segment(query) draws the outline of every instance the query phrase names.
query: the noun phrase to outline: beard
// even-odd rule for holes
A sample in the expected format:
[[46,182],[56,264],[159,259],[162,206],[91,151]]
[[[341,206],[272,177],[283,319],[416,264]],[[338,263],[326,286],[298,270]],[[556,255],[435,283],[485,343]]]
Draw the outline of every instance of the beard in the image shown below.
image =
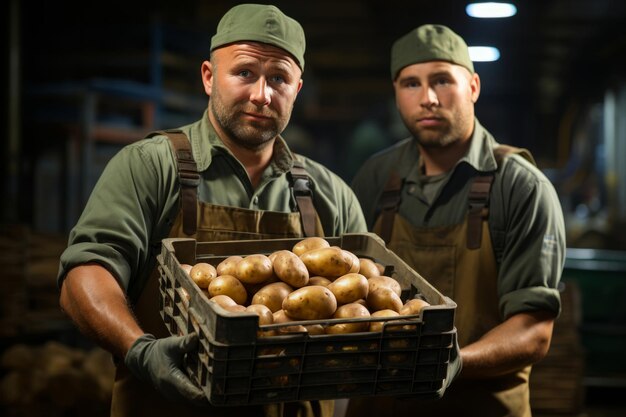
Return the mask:
[[421,127],[415,122],[413,117],[409,120],[403,116],[403,120],[406,126],[409,131],[422,147],[429,149],[438,149],[445,148],[461,140],[466,139],[467,132],[471,131],[468,126],[472,126],[473,116],[468,114],[457,114],[450,116],[446,116],[439,114],[435,116],[440,118],[445,121],[441,126],[431,127]]
[[[269,109],[260,110],[255,107],[246,109],[245,103],[237,103],[229,107],[225,104],[215,84],[212,91],[212,95],[209,101],[210,108],[221,128],[229,138],[231,140],[238,145],[251,150],[257,150],[264,147],[284,130],[289,120],[291,112],[282,117],[279,116]],[[261,114],[269,118],[259,122],[247,122],[240,119],[241,115],[247,111]]]

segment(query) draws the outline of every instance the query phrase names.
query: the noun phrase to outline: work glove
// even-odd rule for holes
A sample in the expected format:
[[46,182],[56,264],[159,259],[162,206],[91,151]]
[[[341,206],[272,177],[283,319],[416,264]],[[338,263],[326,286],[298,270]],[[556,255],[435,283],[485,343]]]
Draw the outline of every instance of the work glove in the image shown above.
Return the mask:
[[440,393],[443,397],[445,391],[451,384],[457,376],[461,373],[462,367],[462,360],[458,343],[457,334],[455,331],[452,342],[453,346],[451,351],[447,369],[447,374],[443,384],[443,388]]
[[190,401],[198,405],[208,405],[208,401],[202,390],[191,381],[182,368],[184,355],[196,349],[198,344],[198,337],[194,332],[185,336],[172,336],[158,340],[151,334],[145,334],[136,340],[127,353],[124,362],[128,369],[139,379],[150,384],[167,398],[173,401]]

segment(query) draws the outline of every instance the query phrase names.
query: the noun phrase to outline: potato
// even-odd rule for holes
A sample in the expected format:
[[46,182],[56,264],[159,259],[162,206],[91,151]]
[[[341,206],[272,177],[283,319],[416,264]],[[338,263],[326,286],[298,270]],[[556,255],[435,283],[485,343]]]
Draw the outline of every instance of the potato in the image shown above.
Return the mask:
[[308,285],[319,285],[327,287],[332,281],[327,278],[319,276],[313,276],[315,277],[310,277],[309,280]]
[[317,275],[329,278],[339,277],[349,272],[352,267],[353,259],[341,249],[336,247],[330,247],[326,248],[316,249],[306,252],[299,257],[303,261],[311,275]]
[[[371,315],[372,318],[377,317],[394,317],[399,316],[399,313],[393,310],[389,309],[383,309],[385,310],[380,310],[373,313]],[[370,321],[369,332],[381,332],[386,321]]]
[[412,299],[407,301],[402,307],[399,312],[402,315],[410,315],[419,314],[423,307],[429,306],[430,304],[424,300],[417,298],[419,299]]
[[242,305],[246,303],[247,299],[247,293],[242,283],[235,277],[231,275],[222,275],[213,279],[209,285],[208,291],[211,297],[214,297],[218,295],[226,295],[233,299],[238,304]]
[[[276,334],[297,333],[303,332],[307,332],[307,329],[302,325],[294,325],[292,326],[279,327],[276,332]],[[281,309],[273,313],[274,323],[288,323],[294,321],[294,319],[286,314],[284,310]]]
[[335,296],[338,304],[346,304],[351,303],[363,298],[366,298],[368,293],[368,280],[363,275],[356,273],[348,273],[338,278],[327,287]]
[[267,256],[260,254],[253,254],[247,256],[237,263],[236,267],[235,276],[244,283],[251,284],[255,284],[268,281],[274,274],[272,262]]
[[181,268],[188,274],[186,275],[190,275],[191,270],[193,267],[192,265],[186,264],[180,264]]
[[232,298],[226,295],[216,295],[218,296],[210,297],[209,301],[217,304],[221,307],[225,309],[227,309],[237,304]]
[[286,323],[294,321],[294,319],[287,315],[285,311],[281,309],[274,312],[273,313],[273,322],[276,323]]
[[[273,315],[270,309],[264,305],[258,304],[252,304],[246,307],[244,311],[255,314],[259,316],[259,326],[261,326],[269,324],[273,324],[274,320]],[[276,330],[257,330],[257,337],[270,337],[276,334]]]
[[308,331],[306,327],[302,325],[297,324],[293,324],[295,325],[289,326],[279,327],[277,333],[278,334],[301,333],[308,333]]
[[382,286],[390,288],[400,297],[402,289],[400,283],[394,279],[390,277],[381,275],[368,279],[369,290],[370,292],[375,290]]
[[273,264],[274,272],[278,278],[295,288],[299,288],[308,284],[309,278],[309,274],[307,268],[300,258],[292,252],[287,250],[282,250],[275,253]]
[[242,305],[238,304],[236,304],[232,306],[227,306],[225,309],[231,312],[238,312],[242,313],[246,311],[246,307]]
[[282,308],[283,301],[293,290],[293,288],[284,282],[276,282],[274,283],[268,284],[256,292],[252,298],[251,304],[261,304],[267,307],[274,313]]
[[228,257],[218,264],[216,268],[218,275],[231,275],[236,276],[236,264],[244,258],[240,256],[235,255]]
[[294,318],[307,320],[322,319],[330,318],[337,308],[337,302],[335,297],[331,291],[327,288],[322,286],[305,286],[290,293],[283,301],[282,308],[287,315]]
[[[369,323],[364,321],[365,322],[349,322],[333,324],[326,327],[326,334],[339,334],[363,332],[369,330]],[[333,318],[347,318],[370,317],[370,314],[366,307],[357,303],[352,303],[339,306],[333,316]]]
[[298,256],[301,256],[302,254],[311,250],[330,247],[330,244],[324,239],[320,237],[310,237],[302,240],[295,244],[292,249],[292,252]]
[[345,255],[346,255],[352,259],[352,265],[350,271],[349,269],[349,273],[358,273],[360,268],[360,263],[359,259],[356,255],[349,251],[345,250],[343,250]]
[[375,262],[370,259],[366,258],[359,258],[359,273],[363,275],[368,279],[376,276],[380,276],[381,274]]
[[367,294],[366,301],[370,311],[377,311],[386,309],[390,309],[399,312],[399,311],[403,304],[399,296],[389,287],[382,286]]
[[210,283],[217,275],[216,268],[212,265],[207,263],[201,262],[196,264],[190,269],[189,275],[194,282],[199,288],[204,289],[208,288]]
[[261,304],[252,304],[246,307],[247,312],[253,313],[259,316],[259,324],[260,326],[264,325],[273,324],[274,320],[273,314],[270,309],[266,306]]
[[268,257],[272,262],[273,264],[274,260],[279,252],[281,252],[280,250],[278,251],[272,252]]
[[325,329],[323,325],[319,324],[313,324],[309,325],[304,326],[307,331],[310,335],[318,335],[325,334]]

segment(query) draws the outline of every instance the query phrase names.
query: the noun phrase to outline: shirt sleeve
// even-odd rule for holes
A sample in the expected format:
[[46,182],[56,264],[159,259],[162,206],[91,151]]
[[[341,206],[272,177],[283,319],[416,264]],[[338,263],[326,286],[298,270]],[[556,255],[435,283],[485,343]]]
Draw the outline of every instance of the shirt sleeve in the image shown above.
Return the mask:
[[[562,211],[558,197],[551,183],[539,170],[517,157],[511,157],[509,163],[513,169],[503,171],[504,180],[499,183],[500,192],[504,197],[504,230],[496,231],[495,240],[501,239],[503,250],[500,255],[499,272],[499,283],[500,309],[504,318],[525,311],[547,310],[558,314],[560,310],[560,299],[558,286],[563,268],[566,248],[565,231]],[[520,164],[524,169],[518,169]]]
[[[77,223],[70,233],[68,247],[61,256],[58,282],[60,286],[68,271],[74,267],[89,262],[99,263],[109,271],[118,281],[123,289],[128,291],[134,278],[143,276],[150,267],[152,244],[159,241],[168,230],[167,225],[171,221],[167,217],[172,205],[171,190],[176,182],[176,175],[172,168],[171,157],[167,140],[158,142],[155,138],[126,146],[110,160],[94,188]],[[159,152],[153,151],[159,142]]]

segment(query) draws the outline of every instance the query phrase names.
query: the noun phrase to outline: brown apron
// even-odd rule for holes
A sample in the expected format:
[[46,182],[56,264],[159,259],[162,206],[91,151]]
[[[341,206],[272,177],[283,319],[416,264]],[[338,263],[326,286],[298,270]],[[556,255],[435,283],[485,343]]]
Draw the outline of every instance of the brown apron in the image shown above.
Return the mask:
[[[149,385],[138,380],[128,371],[123,362],[119,362],[116,372],[111,411],[113,417],[161,416],[168,417],[179,416],[192,417],[196,416],[211,417],[231,416],[235,417],[260,416],[274,417],[285,416],[310,417],[332,417],[334,406],[334,401],[306,401],[242,407],[197,407],[184,403],[176,403],[168,401]],[[181,208],[168,237],[193,237],[199,241],[287,238],[304,236],[300,213],[282,213],[221,206],[201,202],[196,199],[194,203],[196,214],[196,229],[194,234],[188,234],[189,219],[184,219],[183,213],[190,212]],[[138,321],[146,333],[151,333],[158,337],[165,337],[169,335],[159,312],[158,272],[156,268],[152,273],[133,309]],[[320,237],[324,235],[319,218],[315,218],[316,232]]]
[[[497,290],[497,266],[491,241],[485,208],[491,183],[478,176],[470,192],[470,207],[467,218],[462,224],[442,227],[416,228],[396,212],[389,224],[390,232],[388,247],[437,288],[440,292],[457,302],[455,320],[460,348],[477,340],[488,331],[502,322],[499,310],[499,300]],[[531,417],[528,382],[531,366],[519,371],[496,378],[480,380],[459,379],[454,381],[440,400],[428,401],[386,397],[370,398],[357,398],[350,400],[347,417],[372,416],[403,416],[416,414],[439,417],[473,415],[484,417]],[[374,228],[374,232],[384,235],[384,215],[378,218]],[[478,204],[472,204],[472,196],[478,196]]]

